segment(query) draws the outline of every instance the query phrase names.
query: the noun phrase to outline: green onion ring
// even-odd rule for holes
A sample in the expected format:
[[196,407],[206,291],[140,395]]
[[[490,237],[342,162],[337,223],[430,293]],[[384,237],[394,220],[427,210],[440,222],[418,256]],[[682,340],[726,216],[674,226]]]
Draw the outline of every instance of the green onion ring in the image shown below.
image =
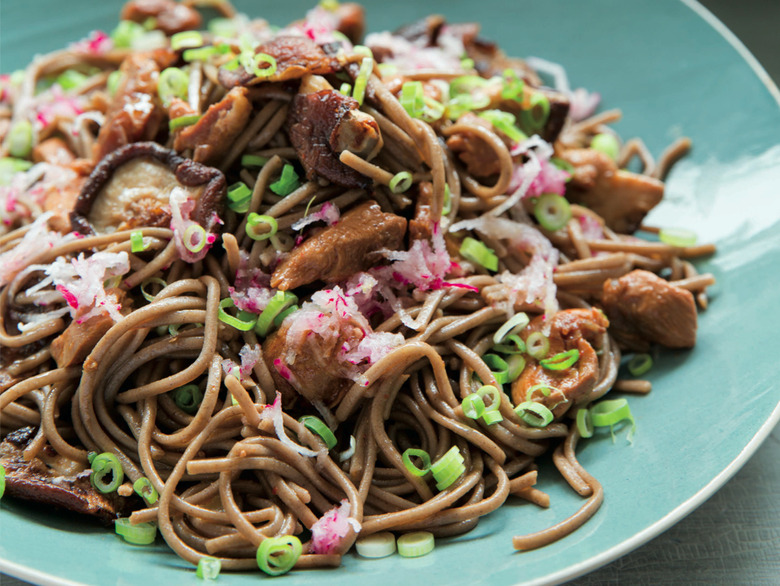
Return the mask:
[[589,409],[582,408],[577,411],[576,420],[576,425],[579,433],[582,438],[588,438],[592,437],[594,431],[594,427],[591,414]]
[[219,304],[218,317],[221,321],[241,331],[248,331],[253,329],[257,321],[257,318],[253,313],[242,311],[235,317],[227,313],[227,309],[236,307],[232,298],[228,297],[221,300]]
[[553,421],[554,417],[552,412],[545,406],[539,403],[532,401],[526,401],[515,407],[515,413],[529,426],[541,428],[546,426]]
[[[116,455],[110,452],[105,452],[96,456],[91,463],[92,472],[90,476],[91,484],[100,492],[106,494],[116,491],[122,483],[124,479],[124,473],[120,462]],[[111,478],[110,482],[106,482],[106,478]]]
[[547,337],[540,332],[531,332],[526,339],[526,343],[527,353],[533,358],[540,360],[544,359],[549,352],[550,345]]
[[[421,449],[409,448],[403,452],[402,457],[403,464],[409,472],[415,476],[420,477],[424,476],[431,470],[431,460],[429,455],[426,451]],[[411,460],[412,457],[416,457],[422,460],[423,467],[421,468],[417,467]]]
[[636,377],[641,376],[649,371],[653,365],[653,359],[648,353],[636,353],[629,361],[627,367],[631,375]]
[[284,574],[288,572],[294,567],[302,552],[302,545],[300,541],[296,536],[288,535],[273,537],[266,537],[260,544],[257,551],[256,558],[259,568],[266,573],[272,576],[276,576]]
[[550,370],[561,371],[569,368],[577,362],[579,358],[579,350],[575,348],[570,350],[558,353],[550,357],[540,360],[540,365],[545,368]]
[[333,433],[322,420],[315,416],[309,415],[301,416],[298,421],[304,425],[308,429],[321,438],[329,451],[337,445],[337,439]]

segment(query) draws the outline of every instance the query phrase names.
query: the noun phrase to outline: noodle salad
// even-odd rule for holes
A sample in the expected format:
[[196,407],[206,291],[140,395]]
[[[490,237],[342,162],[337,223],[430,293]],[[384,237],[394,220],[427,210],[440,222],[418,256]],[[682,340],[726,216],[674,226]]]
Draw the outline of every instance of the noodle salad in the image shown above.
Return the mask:
[[[260,570],[272,576],[304,568],[337,566],[351,549],[365,557],[426,555],[439,537],[465,534],[511,498],[555,507],[536,486],[538,458],[549,454],[560,475],[583,500],[578,512],[551,528],[513,538],[515,550],[537,549],[575,531],[597,511],[605,497],[601,485],[576,459],[577,444],[622,434],[632,442],[636,427],[626,395],[651,392],[645,375],[658,348],[692,348],[713,275],[699,274],[690,260],[715,252],[686,229],[648,226],[643,219],[663,198],[665,175],[691,144],[678,139],[656,160],[640,139],[622,140],[610,126],[621,112],[599,111],[600,95],[569,86],[564,68],[539,58],[516,59],[479,35],[479,25],[431,16],[393,31],[366,34],[361,6],[326,0],[283,29],[236,12],[226,1],[129,0],[112,32],[97,32],[0,79],[0,495],[62,507],[105,520],[129,543],[150,544],[159,536],[206,579],[226,570]],[[221,14],[206,22],[200,9],[206,5]]]

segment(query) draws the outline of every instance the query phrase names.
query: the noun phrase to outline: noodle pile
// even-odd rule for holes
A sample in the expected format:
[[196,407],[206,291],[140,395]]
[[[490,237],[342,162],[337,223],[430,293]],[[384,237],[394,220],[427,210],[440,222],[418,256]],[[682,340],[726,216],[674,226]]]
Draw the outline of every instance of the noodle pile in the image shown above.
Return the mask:
[[[593,209],[572,202],[564,225],[546,230],[533,209],[538,197],[552,190],[569,198],[579,167],[564,160],[569,149],[589,150],[595,136],[616,136],[608,125],[620,117],[616,110],[593,115],[592,97],[558,87],[570,107],[554,139],[518,113],[509,126],[474,114],[504,107],[471,105],[461,117],[435,111],[441,103],[452,111],[454,80],[485,74],[457,25],[443,26],[433,42],[375,36],[366,39],[372,53],[355,47],[338,29],[341,7],[321,6],[279,33],[220,4],[234,37],[204,32],[200,42],[170,51],[170,38],[147,21],[128,48],[100,33],[57,53],[36,58],[23,74],[5,78],[0,114],[4,157],[0,246],[0,435],[31,426],[36,431],[22,453],[26,462],[50,452],[75,471],[89,470],[90,452],[115,454],[129,483],[147,477],[160,496],[153,504],[134,501],[131,523],[154,522],[171,549],[191,563],[215,555],[226,569],[255,569],[257,549],[267,538],[297,534],[304,546],[295,568],[336,566],[357,538],[383,531],[427,530],[438,536],[462,535],[513,496],[548,507],[548,496],[536,489],[536,459],[549,451],[560,473],[585,502],[576,515],[543,532],[514,538],[514,548],[525,550],[548,544],[581,526],[602,504],[603,488],[577,461],[577,414],[612,390],[648,393],[648,381],[618,379],[621,346],[604,326],[587,335],[596,366],[586,396],[562,397],[559,389],[526,397],[549,408],[554,420],[540,427],[516,410],[515,382],[496,375],[495,332],[521,311],[549,337],[558,314],[574,309],[598,322],[604,283],[641,269],[660,275],[674,287],[693,292],[702,309],[712,276],[698,274],[689,259],[714,252],[712,246],[659,242],[645,225],[646,239],[616,232]],[[274,271],[319,235],[347,224],[346,215],[368,202],[410,225],[400,244],[361,249],[372,260],[346,277],[314,279],[286,288],[296,296],[265,336],[252,326],[281,289]],[[343,149],[331,164],[362,179],[351,187],[309,172],[291,132],[297,92],[343,89],[356,97],[365,82],[360,112],[374,122],[382,138],[372,153]],[[277,79],[266,61],[239,58],[282,34],[301,35],[326,48],[334,71]],[[242,99],[249,109],[237,132],[221,143],[219,133],[201,133],[215,148],[178,144],[187,128],[169,129],[167,121],[189,115],[201,121],[234,92],[244,92],[214,128],[227,128]],[[128,89],[133,54],[186,72],[186,84],[181,95],[163,105],[158,94]],[[442,490],[403,463],[406,449],[424,450],[435,463],[454,446],[463,458],[463,472]],[[656,164],[640,140],[620,144],[617,168],[639,164],[646,178],[662,179],[689,143],[675,143]],[[124,114],[154,107],[164,118],[153,134],[127,123],[123,139],[107,138],[109,124],[120,126],[116,103],[121,96],[136,96]],[[466,415],[461,401],[487,384],[499,389],[501,421],[489,424]],[[146,198],[130,215],[97,211],[123,170],[121,192]],[[61,161],[17,152],[27,123],[33,147],[55,137],[71,155]],[[504,89],[523,79],[528,92],[541,82],[529,65],[497,55],[513,73],[501,78]],[[188,184],[181,178],[195,157],[219,201],[206,209],[206,178]],[[420,81],[425,91],[422,116],[401,99],[407,83]],[[336,435],[335,448],[299,419],[316,415]],[[462,251],[466,237],[493,251],[496,265]],[[472,147],[496,169],[483,174],[466,158]],[[150,178],[153,169],[169,169],[179,181],[162,187]],[[187,388],[201,397],[190,410],[177,400],[176,390]],[[184,49],[218,47],[201,59],[182,60]],[[248,188],[241,206],[227,196],[240,181]],[[63,72],[82,75],[77,86],[63,89]],[[237,73],[254,81],[229,87],[225,79]],[[80,327],[65,350],[54,340]],[[280,190],[288,166],[299,180]],[[252,214],[267,217],[258,229],[247,222]],[[324,265],[348,262],[336,252]],[[312,359],[312,344],[323,353]]]

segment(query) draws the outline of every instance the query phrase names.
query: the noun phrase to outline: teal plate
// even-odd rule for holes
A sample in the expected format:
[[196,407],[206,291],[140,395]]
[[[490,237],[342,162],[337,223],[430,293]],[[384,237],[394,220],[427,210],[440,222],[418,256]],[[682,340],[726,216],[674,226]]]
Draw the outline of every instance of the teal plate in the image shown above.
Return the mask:
[[[777,292],[780,287],[780,164],[778,91],[746,49],[715,18],[692,0],[638,0],[542,1],[482,0],[478,3],[400,0],[367,2],[370,30],[388,29],[431,12],[446,14],[451,21],[477,20],[483,23],[483,35],[498,41],[510,55],[543,57],[566,66],[573,87],[583,86],[603,95],[603,108],[621,107],[625,117],[616,127],[623,136],[641,136],[654,154],[683,133],[693,139],[694,151],[675,168],[668,182],[667,198],[649,219],[654,224],[690,227],[719,247],[718,254],[698,266],[717,275],[710,308],[700,316],[699,342],[692,352],[664,353],[651,373],[654,389],[650,395],[630,399],[639,429],[632,447],[620,438],[613,444],[607,435],[582,443],[580,461],[604,484],[604,507],[580,531],[536,552],[514,553],[511,536],[545,528],[573,513],[583,503],[552,470],[545,469],[539,486],[551,495],[552,505],[547,511],[513,501],[484,519],[474,531],[457,539],[441,540],[433,554],[417,559],[362,560],[348,554],[340,570],[296,571],[280,579],[287,584],[349,585],[418,583],[478,584],[555,583],[586,573],[634,549],[670,527],[708,498],[742,466],[780,419],[780,364],[776,359],[776,326],[780,321]],[[43,584],[198,584],[194,571],[159,542],[153,547],[129,547],[111,533],[73,516],[42,511],[5,498],[0,506],[0,571]],[[119,11],[119,2],[33,0],[28,2],[0,2],[0,69],[7,72],[24,65],[33,54],[54,50],[96,28],[110,30]],[[297,0],[269,3],[244,1],[238,7],[280,25],[299,17],[310,4]],[[261,576],[247,573],[220,576],[221,584],[250,584]]]

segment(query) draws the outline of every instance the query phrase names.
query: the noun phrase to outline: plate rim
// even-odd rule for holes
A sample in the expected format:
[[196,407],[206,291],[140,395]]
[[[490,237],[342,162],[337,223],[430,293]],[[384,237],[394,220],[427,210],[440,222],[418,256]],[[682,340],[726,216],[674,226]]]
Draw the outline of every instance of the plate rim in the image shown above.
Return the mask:
[[[528,581],[516,582],[517,586],[536,586],[558,584],[577,578],[603,567],[642,546],[683,520],[711,497],[742,469],[780,423],[780,399],[770,414],[753,436],[729,464],[692,496],[670,511],[660,519],[622,542],[583,561],[548,575]],[[678,0],[697,15],[727,42],[750,68],[780,108],[780,89],[763,66],[748,48],[716,15],[697,0]],[[0,557],[0,574],[46,586],[82,586],[83,583],[61,577]]]

